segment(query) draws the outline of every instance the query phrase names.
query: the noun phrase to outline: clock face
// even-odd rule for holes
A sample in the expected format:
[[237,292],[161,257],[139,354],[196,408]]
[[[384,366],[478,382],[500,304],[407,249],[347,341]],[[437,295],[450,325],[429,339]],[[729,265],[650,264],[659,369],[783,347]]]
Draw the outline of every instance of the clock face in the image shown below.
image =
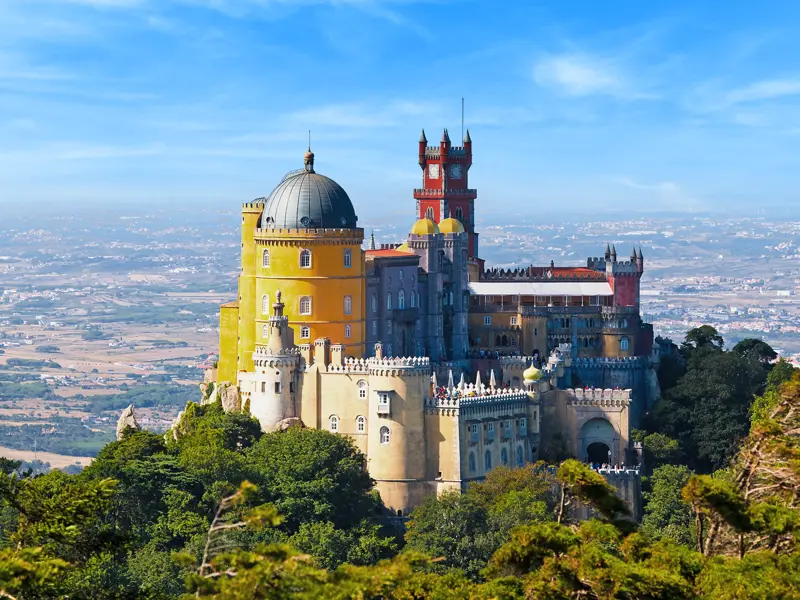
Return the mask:
[[455,164],[450,167],[450,176],[455,179],[460,179],[462,176],[462,168],[459,164]]
[[440,171],[440,167],[439,164],[430,164],[428,167],[428,176],[433,179],[435,179],[439,178]]

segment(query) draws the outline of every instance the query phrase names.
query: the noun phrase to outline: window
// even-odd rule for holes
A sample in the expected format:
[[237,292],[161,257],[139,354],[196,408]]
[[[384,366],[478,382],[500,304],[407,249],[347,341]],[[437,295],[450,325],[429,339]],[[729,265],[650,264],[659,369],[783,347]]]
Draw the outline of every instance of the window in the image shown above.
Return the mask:
[[351,336],[351,325],[345,325],[344,332],[344,334],[345,338],[350,338]]
[[338,432],[339,420],[338,416],[334,415],[329,416],[329,430],[332,432]]
[[269,300],[269,296],[266,294],[262,295],[261,311],[263,315],[268,315],[270,306]]
[[378,414],[390,414],[390,396],[388,392],[381,392],[379,394],[377,410]]
[[262,337],[266,339],[269,335],[269,326],[266,324],[265,323],[262,327]]
[[476,462],[474,453],[470,452],[468,461],[469,465],[469,472],[473,474],[476,470]]
[[517,466],[519,467],[523,466],[524,462],[523,450],[522,446],[518,446],[516,452],[516,458]]
[[495,429],[494,424],[495,423],[491,422],[488,425],[488,441],[490,442],[494,441],[495,433]]
[[345,249],[344,252],[344,268],[348,268],[352,267],[352,250],[350,249]]
[[623,350],[628,350],[629,346],[629,342],[628,337],[624,336],[620,338],[620,349]]
[[513,326],[517,326],[518,322],[518,317],[516,316],[511,316],[510,319],[510,325]]
[[523,435],[527,435],[527,421],[524,417],[520,419],[520,434]]
[[390,432],[388,427],[384,426],[380,428],[380,443],[383,444],[389,444],[390,440]]
[[311,251],[307,249],[303,249],[300,253],[300,268],[311,268]]
[[428,207],[426,210],[426,218],[431,219],[429,220],[434,220],[434,212],[432,207]]
[[312,301],[310,296],[303,296],[300,300],[299,307],[299,311],[301,315],[311,315],[312,309]]
[[405,308],[405,297],[404,290],[401,289],[398,293],[398,309],[402,310],[403,309]]
[[508,464],[508,452],[506,448],[501,449],[501,462],[503,466],[507,466]]
[[373,313],[377,311],[377,299],[375,294],[372,294],[371,297],[370,302],[371,306],[371,310]]
[[390,334],[392,333],[393,327],[393,323],[391,319],[390,318],[387,322],[387,333]]
[[417,306],[416,293],[417,292],[412,291],[410,295],[410,306],[413,308]]
[[399,272],[399,280],[402,281],[403,281],[404,277],[404,272],[405,271],[401,270]]
[[372,335],[375,336],[377,335],[377,321],[373,321],[372,324]]
[[352,296],[348,295],[344,296],[344,314],[347,315],[351,315],[352,313]]
[[366,428],[366,420],[364,416],[358,416],[356,419],[356,428],[357,432],[361,433],[365,432]]
[[310,337],[310,328],[307,326],[302,326],[301,329],[300,335],[301,339],[309,339]]
[[463,221],[463,211],[462,207],[457,207],[455,212],[455,216],[459,221]]
[[266,392],[266,382],[261,382],[261,392],[264,393]]
[[281,384],[279,381],[274,383],[274,391],[276,394],[280,394],[281,392]]
[[358,397],[362,400],[366,400],[367,396],[367,392],[368,388],[366,380],[361,380],[357,383],[358,391]]
[[262,267],[265,268],[269,268],[270,266],[270,254],[269,249],[264,249],[262,255]]
[[387,295],[386,300],[386,309],[387,311],[392,310],[392,296],[390,291]]
[[468,254],[466,249],[463,249],[462,252],[462,263],[467,263],[468,259]]
[[489,450],[486,450],[484,457],[484,462],[485,470],[487,471],[491,470],[492,466],[492,462],[491,453]]
[[490,316],[484,316],[483,322],[485,326],[488,326],[492,324],[492,317]]

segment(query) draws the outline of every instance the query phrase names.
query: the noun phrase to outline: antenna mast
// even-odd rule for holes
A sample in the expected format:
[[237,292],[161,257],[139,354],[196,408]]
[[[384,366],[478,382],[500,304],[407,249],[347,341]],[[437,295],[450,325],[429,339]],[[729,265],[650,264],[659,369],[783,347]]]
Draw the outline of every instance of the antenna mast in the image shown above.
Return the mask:
[[462,97],[461,110],[461,138],[463,144],[464,134],[464,97]]

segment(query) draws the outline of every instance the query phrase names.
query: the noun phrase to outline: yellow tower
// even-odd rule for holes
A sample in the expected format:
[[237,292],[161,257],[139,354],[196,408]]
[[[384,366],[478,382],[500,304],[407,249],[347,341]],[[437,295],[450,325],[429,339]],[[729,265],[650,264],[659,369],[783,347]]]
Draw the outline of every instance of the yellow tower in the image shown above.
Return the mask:
[[[242,206],[242,243],[238,306],[226,305],[221,311],[219,380],[235,382],[235,371],[253,371],[253,351],[267,343],[271,310],[277,291],[281,291],[286,314],[296,343],[311,343],[318,338],[328,338],[333,344],[343,344],[346,355],[362,357],[365,349],[364,295],[365,291],[363,229],[357,227],[357,217],[348,195],[340,185],[314,171],[314,155],[309,149],[304,158],[304,168],[287,174],[267,198]],[[232,347],[235,339],[236,352]]]

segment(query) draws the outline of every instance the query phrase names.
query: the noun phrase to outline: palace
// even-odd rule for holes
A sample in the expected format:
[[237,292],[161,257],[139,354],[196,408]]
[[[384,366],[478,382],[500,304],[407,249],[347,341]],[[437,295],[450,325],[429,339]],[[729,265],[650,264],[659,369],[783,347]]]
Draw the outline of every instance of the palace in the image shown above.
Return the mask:
[[[640,454],[628,436],[658,392],[652,327],[639,318],[639,286],[645,263],[641,250],[633,249],[629,260],[618,260],[615,247],[607,246],[602,257],[587,258],[586,267],[532,266],[510,270],[485,268],[474,223],[477,190],[468,188],[473,146],[468,130],[461,146],[452,146],[446,129],[438,146],[429,146],[424,131],[419,141],[418,162],[422,172],[422,187],[414,190],[416,218],[406,239],[377,248],[371,237],[367,250],[352,200],[339,184],[315,171],[315,156],[308,148],[302,169],[288,173],[269,196],[242,205],[241,267],[238,300],[220,307],[220,358],[207,397],[221,398],[226,410],[249,410],[267,432],[297,423],[350,436],[368,459],[368,468],[387,507],[403,515],[430,494],[480,480],[496,465],[519,465],[544,457],[556,460],[569,456],[607,465],[639,464]],[[638,470],[628,468],[607,475],[638,513]]]

